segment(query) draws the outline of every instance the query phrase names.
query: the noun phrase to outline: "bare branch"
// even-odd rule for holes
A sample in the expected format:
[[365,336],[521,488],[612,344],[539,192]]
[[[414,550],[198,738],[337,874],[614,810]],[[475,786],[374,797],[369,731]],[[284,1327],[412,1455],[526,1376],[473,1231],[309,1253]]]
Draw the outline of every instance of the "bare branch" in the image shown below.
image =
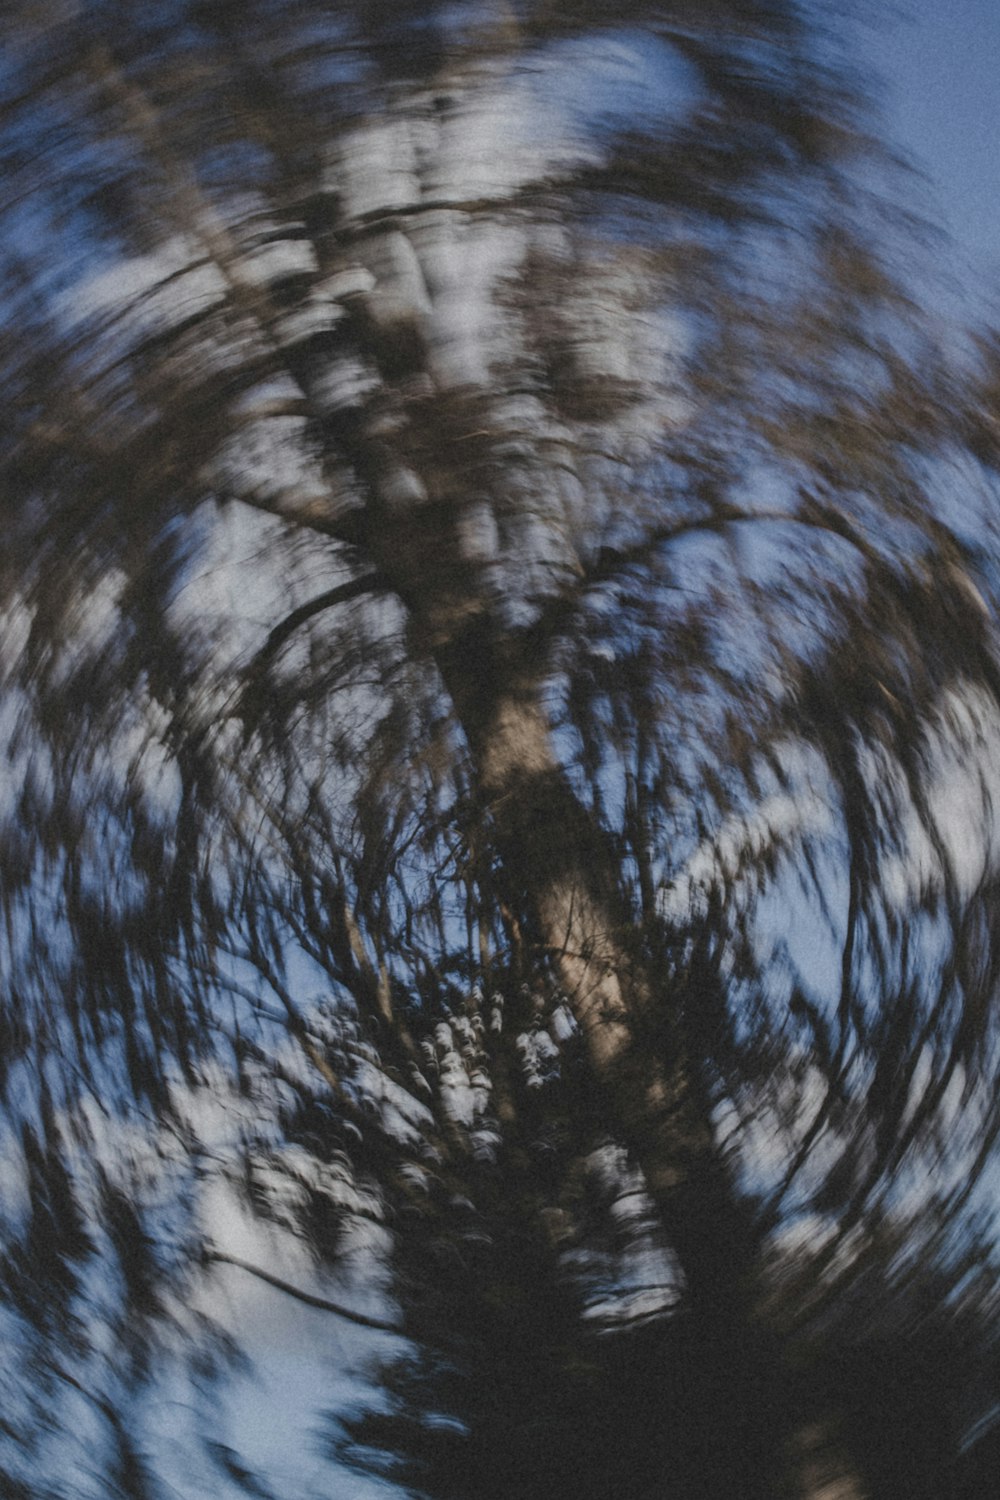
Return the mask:
[[398,1324],[359,1312],[344,1305],[301,1289],[266,1271],[239,1258],[209,1247],[203,1254],[204,1261],[230,1265],[243,1270],[282,1292],[305,1304],[333,1314],[362,1327],[398,1334],[403,1331]]
[[293,634],[311,619],[330,608],[366,594],[378,592],[386,587],[386,583],[377,572],[371,571],[328,590],[299,606],[271,630],[265,643],[255,657],[250,670],[254,673],[264,668]]

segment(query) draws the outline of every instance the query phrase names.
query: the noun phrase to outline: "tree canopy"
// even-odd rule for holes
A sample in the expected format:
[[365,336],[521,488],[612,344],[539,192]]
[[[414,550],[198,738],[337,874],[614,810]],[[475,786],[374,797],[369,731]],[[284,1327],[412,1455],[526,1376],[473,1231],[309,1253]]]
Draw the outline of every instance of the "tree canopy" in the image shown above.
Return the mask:
[[[211,1366],[224,1342],[197,1298],[222,1268],[271,1280],[411,1341],[384,1374],[383,1408],[343,1420],[331,1442],[340,1457],[432,1495],[610,1494],[622,1432],[636,1445],[635,1495],[820,1494],[824,1463],[852,1472],[857,1493],[932,1495],[992,1388],[992,1206],[983,1188],[997,1135],[997,969],[996,340],[934,317],[930,233],[913,220],[850,55],[818,9],[786,0],[464,5],[178,0],[147,7],[13,4],[10,53],[0,72],[3,251],[0,308],[4,738],[2,1085],[11,1183],[1,1284],[24,1358],[9,1425],[8,1485],[39,1483],[50,1393],[74,1390],[110,1443],[103,1482],[154,1494],[118,1381],[151,1377],[169,1347]],[[272,1226],[281,1252],[265,1267],[219,1236],[223,1201]],[[858,1395],[873,1368],[892,1368],[894,1447]],[[365,1264],[380,1307],[330,1291],[330,1275]],[[239,1455],[217,1450],[228,1480],[256,1491]],[[934,1347],[947,1397],[936,1406],[922,1361]],[[956,1328],[982,1349],[963,1369]]]

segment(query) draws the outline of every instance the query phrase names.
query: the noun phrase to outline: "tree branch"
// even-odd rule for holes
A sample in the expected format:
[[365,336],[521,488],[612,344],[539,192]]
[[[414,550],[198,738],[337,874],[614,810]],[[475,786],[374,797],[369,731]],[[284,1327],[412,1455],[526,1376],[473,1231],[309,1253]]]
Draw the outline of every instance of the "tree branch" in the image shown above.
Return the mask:
[[396,1323],[358,1312],[332,1300],[307,1292],[262,1269],[239,1258],[217,1250],[209,1248],[203,1254],[203,1261],[230,1265],[245,1271],[286,1294],[305,1304],[333,1314],[362,1327],[399,1334],[403,1331]]
[[379,573],[371,571],[332,588],[306,602],[295,609],[270,631],[266,641],[255,656],[250,671],[255,672],[266,666],[290,637],[303,625],[315,616],[330,608],[368,593],[374,593],[385,587],[385,582]]
[[591,563],[582,568],[572,587],[552,600],[530,632],[537,639],[547,639],[566,634],[574,625],[577,613],[590,593],[603,584],[615,582],[631,567],[646,560],[657,550],[691,534],[702,533],[721,533],[734,526],[765,523],[796,526],[837,536],[870,561],[876,556],[874,547],[845,513],[832,505],[824,507],[807,497],[801,512],[778,510],[747,511],[729,504],[717,506],[710,514],[672,522],[653,528],[631,545],[602,547]]

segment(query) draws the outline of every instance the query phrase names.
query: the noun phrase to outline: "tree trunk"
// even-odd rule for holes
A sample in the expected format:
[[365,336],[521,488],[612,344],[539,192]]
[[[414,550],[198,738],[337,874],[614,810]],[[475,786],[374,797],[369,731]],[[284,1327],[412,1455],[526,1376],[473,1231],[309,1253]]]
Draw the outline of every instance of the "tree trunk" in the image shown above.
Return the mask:
[[696,1496],[776,1500],[784,1491],[783,1424],[777,1416],[777,1365],[754,1330],[752,1303],[755,1244],[748,1217],[741,1209],[715,1139],[700,1060],[687,1054],[680,1017],[670,1014],[671,997],[660,993],[633,941],[617,881],[618,857],[558,764],[537,683],[505,681],[455,655],[440,659],[441,670],[467,737],[481,792],[496,840],[507,898],[534,922],[536,940],[552,961],[584,1039],[594,1090],[605,1106],[608,1127],[636,1159],[686,1282],[688,1316],[695,1318],[707,1407],[703,1470],[691,1493]]

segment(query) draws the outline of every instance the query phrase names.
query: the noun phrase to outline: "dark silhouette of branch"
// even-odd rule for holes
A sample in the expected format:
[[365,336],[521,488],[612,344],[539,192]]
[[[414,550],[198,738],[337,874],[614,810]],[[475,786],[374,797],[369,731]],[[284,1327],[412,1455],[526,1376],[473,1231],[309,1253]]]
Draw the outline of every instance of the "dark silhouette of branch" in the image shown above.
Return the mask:
[[370,572],[336,586],[309,600],[294,610],[271,630],[265,643],[255,656],[251,671],[255,673],[267,665],[291,636],[311,619],[330,608],[366,594],[378,592],[385,585],[378,572]]
[[361,1313],[335,1301],[305,1291],[262,1269],[234,1256],[209,1248],[203,1255],[205,1262],[227,1264],[243,1270],[288,1295],[305,1304],[333,1314],[362,1327],[399,1334],[402,1330],[396,1323]]

